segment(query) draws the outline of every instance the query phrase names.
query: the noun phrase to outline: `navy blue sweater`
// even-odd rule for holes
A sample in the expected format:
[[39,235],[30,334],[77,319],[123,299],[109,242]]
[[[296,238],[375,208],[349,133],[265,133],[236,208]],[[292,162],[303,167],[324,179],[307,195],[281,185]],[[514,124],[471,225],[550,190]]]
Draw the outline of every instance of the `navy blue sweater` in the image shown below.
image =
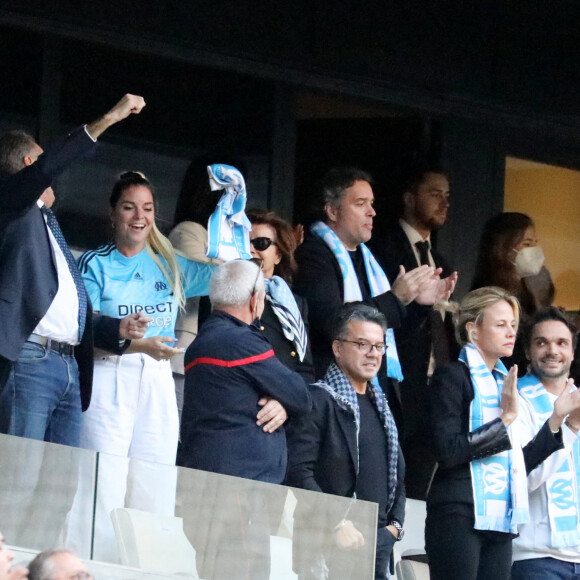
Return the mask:
[[257,403],[261,397],[273,397],[284,406],[289,416],[310,411],[311,401],[307,386],[301,376],[290,370],[277,359],[270,344],[255,326],[247,324],[224,312],[214,312],[203,325],[198,336],[188,349],[185,356],[185,388],[181,432],[181,464],[188,467],[279,484],[284,480],[287,464],[286,434],[282,427],[272,433],[265,433],[256,423],[256,416],[260,408]]

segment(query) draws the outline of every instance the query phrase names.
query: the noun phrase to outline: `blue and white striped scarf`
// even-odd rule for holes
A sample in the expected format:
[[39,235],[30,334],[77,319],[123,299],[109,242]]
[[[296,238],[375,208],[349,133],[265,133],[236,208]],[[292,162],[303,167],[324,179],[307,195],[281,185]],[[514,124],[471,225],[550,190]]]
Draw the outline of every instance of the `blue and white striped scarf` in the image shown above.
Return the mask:
[[[389,511],[393,503],[397,489],[398,480],[397,475],[398,451],[398,431],[387,401],[382,389],[372,382],[368,382],[368,392],[371,400],[378,411],[382,421],[387,441],[388,463],[388,475],[387,488],[388,492],[387,503],[387,511]],[[355,469],[358,476],[359,469],[359,453],[360,411],[356,392],[343,371],[333,362],[329,366],[323,380],[314,385],[326,390],[336,403],[340,407],[353,415],[356,427],[357,455]]]
[[[311,231],[326,243],[334,255],[341,269],[344,286],[344,303],[359,301],[363,299],[355,269],[347,249],[334,232],[329,226],[320,221],[311,225]],[[361,243],[360,247],[362,252],[366,271],[372,297],[385,293],[391,289],[387,276],[366,246]],[[387,363],[387,376],[400,381],[404,380],[396,345],[394,331],[389,328],[386,333],[385,340],[387,347],[386,359]]]
[[[571,449],[558,451],[567,456],[557,471],[548,478],[545,483],[552,545],[557,548],[580,546],[580,518],[579,511],[580,483],[580,442],[577,437]],[[552,415],[553,409],[553,402],[548,392],[537,376],[529,372],[518,381],[519,392],[531,410],[531,416],[535,423],[536,433]]]
[[240,258],[251,259],[249,235],[251,225],[245,213],[246,199],[246,188],[243,176],[235,167],[223,164],[214,164],[207,167],[209,176],[211,191],[225,190],[208,222],[208,246],[206,255],[210,258],[226,261]]
[[280,276],[275,276],[265,280],[266,290],[266,298],[271,304],[273,311],[280,323],[285,337],[294,344],[300,361],[304,360],[308,339],[303,320],[299,309],[293,294],[286,282]]
[[[527,522],[529,517],[526,469],[517,429],[513,424],[508,429],[512,449],[481,459],[471,461],[470,465],[475,509],[475,528],[481,530],[490,530],[517,534],[517,526]],[[474,391],[474,398],[470,407],[469,430],[471,432],[501,416],[500,401],[504,378],[508,374],[504,364],[499,360],[491,373],[487,367],[480,353],[474,345],[468,343],[460,352],[459,359],[469,368]]]

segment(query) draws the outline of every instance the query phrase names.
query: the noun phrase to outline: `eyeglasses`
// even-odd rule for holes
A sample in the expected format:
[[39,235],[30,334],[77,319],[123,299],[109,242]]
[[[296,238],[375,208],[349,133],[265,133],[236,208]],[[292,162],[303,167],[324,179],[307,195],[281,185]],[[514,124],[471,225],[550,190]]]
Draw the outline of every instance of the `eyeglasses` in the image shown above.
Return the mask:
[[366,342],[347,340],[343,339],[339,339],[340,342],[344,342],[353,344],[357,345],[359,352],[366,355],[370,354],[374,350],[383,355],[385,354],[387,349],[387,345],[383,343],[371,344]]
[[267,237],[258,237],[249,241],[254,247],[258,251],[264,251],[268,249],[272,245],[276,245],[276,242],[271,239]]

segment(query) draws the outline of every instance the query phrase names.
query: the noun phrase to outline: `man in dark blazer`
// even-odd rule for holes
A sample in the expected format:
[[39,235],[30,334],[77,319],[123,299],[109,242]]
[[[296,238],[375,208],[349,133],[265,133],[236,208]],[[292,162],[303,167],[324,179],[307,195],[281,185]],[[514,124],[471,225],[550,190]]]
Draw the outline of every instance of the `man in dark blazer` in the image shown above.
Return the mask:
[[[293,289],[307,300],[310,326],[310,341],[317,379],[323,377],[329,364],[333,359],[331,347],[333,329],[337,314],[344,303],[359,300],[376,308],[386,316],[390,328],[399,328],[406,314],[405,305],[415,300],[432,304],[438,295],[448,296],[447,281],[433,276],[434,269],[428,266],[407,272],[401,269],[396,277],[390,280],[392,289],[378,293],[372,293],[370,285],[371,272],[367,264],[366,244],[371,238],[375,213],[371,175],[357,168],[333,168],[322,178],[319,189],[319,197],[316,201],[316,212],[320,221],[315,223],[296,253],[298,269]],[[402,419],[399,386],[392,367],[386,369],[384,364],[378,376],[398,425]],[[334,233],[337,239],[334,251],[315,229],[321,226]],[[354,283],[359,292],[357,298],[349,298],[346,294],[346,275],[353,271]],[[336,250],[339,245],[341,254],[338,259]],[[392,344],[390,354],[396,350]]]
[[0,321],[0,432],[70,445],[78,445],[81,411],[89,406],[92,385],[93,329],[99,346],[115,352],[123,350],[119,340],[141,336],[145,317],[133,317],[120,321],[96,316],[94,326],[91,307],[74,261],[50,207],[55,199],[51,185],[54,179],[72,162],[93,148],[98,137],[108,128],[133,113],[139,113],[145,104],[141,97],[127,94],[107,113],[92,123],[72,133],[45,152],[29,135],[20,131],[9,132],[0,139]]
[[[386,399],[380,388],[374,383],[385,349],[386,319],[377,309],[358,303],[344,305],[338,317],[332,347],[334,358],[323,380],[311,386],[313,412],[291,422],[288,428],[289,469],[286,483],[295,487],[378,503],[378,518],[375,578],[384,580],[394,541],[402,538],[405,500],[404,481],[404,460],[398,444],[397,430]],[[295,542],[294,569],[298,575],[311,568],[322,552],[330,569],[329,578],[359,578],[360,570],[357,556],[366,553],[372,557],[373,547],[365,536],[364,526],[367,522],[357,513],[356,504],[345,514],[338,510],[333,517],[328,511],[329,502],[317,502],[312,498],[300,499],[295,516]],[[327,523],[326,531],[318,525],[321,520]],[[313,557],[311,562],[305,553]]]
[[[457,358],[458,353],[453,336],[451,316],[444,317],[434,306],[412,302],[407,307],[407,317],[395,332],[404,378],[401,388],[404,427],[402,435],[402,446],[406,461],[406,487],[408,497],[424,500],[435,463],[428,447],[429,438],[426,430],[429,423],[427,387],[429,378],[436,365],[447,363]],[[372,240],[369,245],[390,280],[395,280],[401,265],[409,272],[425,264],[442,269],[442,277],[456,276],[447,262],[432,246],[432,234],[446,223],[450,198],[450,188],[448,178],[442,169],[432,166],[421,166],[409,175],[404,187],[402,217],[383,235]]]

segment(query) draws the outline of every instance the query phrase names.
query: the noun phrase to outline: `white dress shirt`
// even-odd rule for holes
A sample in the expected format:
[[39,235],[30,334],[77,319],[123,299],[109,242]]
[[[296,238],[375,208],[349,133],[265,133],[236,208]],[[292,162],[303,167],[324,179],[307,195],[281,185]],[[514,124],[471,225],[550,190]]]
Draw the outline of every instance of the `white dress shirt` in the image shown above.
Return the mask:
[[[57,270],[58,280],[58,290],[48,310],[32,333],[61,342],[75,345],[79,343],[79,326],[78,322],[79,304],[77,290],[66,259],[50,228],[46,225]],[[41,209],[45,205],[40,199],[36,202]]]

